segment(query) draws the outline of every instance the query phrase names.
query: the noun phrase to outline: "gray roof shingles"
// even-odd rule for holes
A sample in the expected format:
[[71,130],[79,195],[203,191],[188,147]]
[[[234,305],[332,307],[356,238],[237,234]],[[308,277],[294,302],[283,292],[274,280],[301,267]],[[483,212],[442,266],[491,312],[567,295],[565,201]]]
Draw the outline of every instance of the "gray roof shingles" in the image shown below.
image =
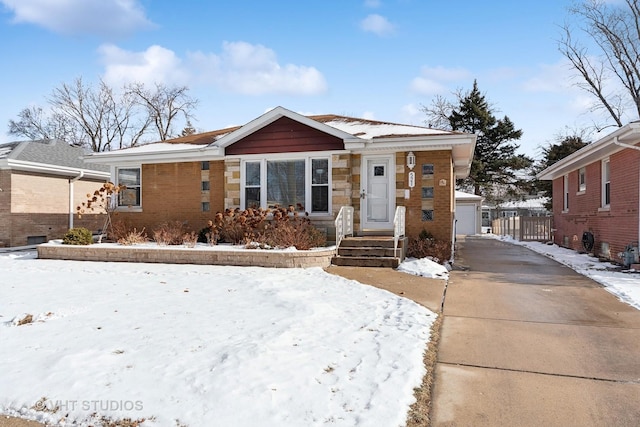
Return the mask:
[[5,158],[22,161],[90,170],[105,171],[109,171],[109,166],[93,164],[84,162],[82,157],[87,153],[83,148],[71,146],[63,141],[55,140],[20,141],[0,145],[0,159]]

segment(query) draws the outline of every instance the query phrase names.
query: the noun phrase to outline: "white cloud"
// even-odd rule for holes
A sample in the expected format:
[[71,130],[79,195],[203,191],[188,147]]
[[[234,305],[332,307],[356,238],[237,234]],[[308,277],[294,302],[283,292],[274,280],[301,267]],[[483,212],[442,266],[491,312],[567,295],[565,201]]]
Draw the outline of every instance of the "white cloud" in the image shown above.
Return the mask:
[[105,65],[105,71],[103,78],[107,83],[117,86],[129,82],[139,82],[147,84],[160,83],[184,85],[188,83],[189,76],[180,59],[170,50],[157,45],[152,46],[141,52],[133,52],[124,50],[114,45],[108,44],[100,47],[99,52]]
[[200,84],[205,85],[214,85],[226,91],[250,95],[275,94],[302,95],[313,95],[325,92],[328,87],[323,75],[314,67],[291,64],[280,65],[274,51],[261,45],[254,45],[244,42],[224,42],[221,54],[197,52],[187,53],[183,60],[171,50],[155,45],[141,52],[127,51],[113,45],[104,45],[99,49],[105,68],[104,80],[112,84],[135,81],[146,83],[160,82],[164,83],[186,85]]
[[412,91],[420,95],[434,95],[439,94],[444,95],[450,93],[452,90],[449,85],[452,82],[467,80],[473,75],[468,70],[461,68],[428,67],[426,66],[421,69],[420,76],[414,78],[411,82],[410,87]]
[[365,0],[364,3],[365,7],[372,8],[377,8],[381,7],[382,3],[380,0]]
[[360,25],[361,29],[367,32],[371,32],[381,36],[392,34],[394,31],[394,26],[384,17],[380,15],[376,14],[371,14],[361,21]]
[[254,45],[244,42],[224,42],[221,55],[198,52],[189,54],[189,62],[198,75],[201,81],[213,83],[224,89],[234,92],[251,95],[259,95],[273,93],[278,94],[301,95],[312,95],[322,93],[327,90],[327,84],[322,73],[313,67],[291,64],[280,64],[274,51],[262,45]]
[[138,30],[151,28],[155,25],[148,20],[143,9],[137,0],[0,0],[6,7],[14,13],[13,21],[17,23],[31,23],[59,33],[77,35],[90,34],[109,37],[117,37],[129,34]]
[[365,112],[361,114],[361,118],[368,120],[377,120],[375,116],[375,113],[370,111],[365,111]]

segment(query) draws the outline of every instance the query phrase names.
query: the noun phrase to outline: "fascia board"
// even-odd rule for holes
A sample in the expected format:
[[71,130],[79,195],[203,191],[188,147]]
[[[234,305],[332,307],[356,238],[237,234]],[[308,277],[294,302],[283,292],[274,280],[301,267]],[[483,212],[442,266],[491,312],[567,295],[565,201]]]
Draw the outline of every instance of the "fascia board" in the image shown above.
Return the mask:
[[107,179],[110,177],[110,173],[105,171],[97,171],[89,169],[73,168],[69,167],[44,164],[32,162],[13,160],[9,160],[7,165],[9,169],[28,172],[44,173],[64,176],[75,177],[82,172],[84,177],[98,179]]
[[626,148],[615,144],[615,140],[633,140],[637,141],[640,137],[640,122],[635,122],[627,125],[593,143],[588,145],[555,163],[535,176],[540,180],[553,180],[573,171],[614,154]]
[[148,153],[133,154],[119,153],[99,153],[98,155],[90,154],[84,157],[84,161],[88,163],[101,164],[145,164],[168,163],[215,160],[220,160],[224,158],[219,147],[212,147],[206,146],[185,150],[176,150]]

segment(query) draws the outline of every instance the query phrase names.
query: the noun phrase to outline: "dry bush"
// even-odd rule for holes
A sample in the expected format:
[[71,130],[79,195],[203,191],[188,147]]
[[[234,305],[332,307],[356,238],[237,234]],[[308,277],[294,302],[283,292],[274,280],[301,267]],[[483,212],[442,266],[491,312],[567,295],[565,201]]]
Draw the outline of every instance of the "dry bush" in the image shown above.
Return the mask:
[[184,224],[179,221],[172,221],[170,222],[166,222],[161,224],[158,228],[153,231],[153,240],[159,245],[183,245],[183,237],[186,232],[184,229]]
[[294,247],[299,250],[307,250],[312,248],[324,246],[326,243],[326,236],[322,232],[312,225],[310,220],[305,217],[301,217],[294,214],[288,214],[286,215],[274,215],[274,219],[270,223],[262,237],[261,241],[273,247],[285,248]]
[[449,260],[451,256],[451,242],[447,241],[438,240],[432,237],[430,234],[423,230],[418,237],[416,237],[409,239],[407,250],[407,256],[420,259],[421,258],[432,258],[434,261],[442,264]]
[[111,225],[111,229],[109,230],[108,239],[112,241],[118,242],[122,239],[126,239],[128,235],[134,227],[133,227],[127,222],[123,220],[119,220],[117,221],[113,221]]
[[191,248],[195,247],[198,240],[198,236],[195,232],[191,232],[189,233],[185,233],[182,237],[183,244],[188,247]]
[[213,244],[220,240],[228,243],[239,244],[244,243],[249,248],[286,247],[293,247],[303,250],[326,245],[326,236],[312,225],[309,219],[298,214],[294,207],[290,206],[289,208],[278,208],[267,210],[260,209],[234,210],[229,209],[224,212],[218,212],[215,217],[199,234],[199,240]]
[[218,212],[214,218],[214,220],[209,222],[205,235],[209,234],[208,241],[214,244],[218,241],[236,244],[249,242],[256,239],[265,229],[267,216],[270,211],[261,209],[249,209],[243,210],[237,209],[228,209],[223,212]]
[[132,228],[134,229],[125,234],[125,236],[117,240],[117,243],[124,245],[132,245],[144,243],[148,241],[148,237],[147,236],[144,228],[138,232],[136,228]]

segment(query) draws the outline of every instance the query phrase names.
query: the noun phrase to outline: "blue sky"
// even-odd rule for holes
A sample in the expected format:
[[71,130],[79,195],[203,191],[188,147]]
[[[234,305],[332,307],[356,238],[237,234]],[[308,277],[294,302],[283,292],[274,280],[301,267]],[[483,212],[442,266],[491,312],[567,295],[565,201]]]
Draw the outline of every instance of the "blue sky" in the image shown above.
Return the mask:
[[556,47],[560,25],[566,21],[571,0],[545,0],[522,2],[503,0],[484,2],[473,0],[290,0],[272,1],[78,0],[0,0],[0,56],[3,64],[0,82],[0,144],[17,138],[7,135],[8,121],[29,105],[46,106],[46,98],[54,88],[80,77],[88,83],[104,79],[118,88],[123,81],[159,82],[189,86],[191,96],[199,99],[194,126],[203,131],[244,124],[277,105],[305,114],[330,113],[424,126],[425,114],[419,110],[438,94],[451,98],[457,89],[470,90],[474,79],[500,116],[507,115],[523,133],[520,152],[537,157],[539,146],[553,142],[557,134],[591,125],[592,117],[586,113],[592,98],[572,85],[572,71]]

